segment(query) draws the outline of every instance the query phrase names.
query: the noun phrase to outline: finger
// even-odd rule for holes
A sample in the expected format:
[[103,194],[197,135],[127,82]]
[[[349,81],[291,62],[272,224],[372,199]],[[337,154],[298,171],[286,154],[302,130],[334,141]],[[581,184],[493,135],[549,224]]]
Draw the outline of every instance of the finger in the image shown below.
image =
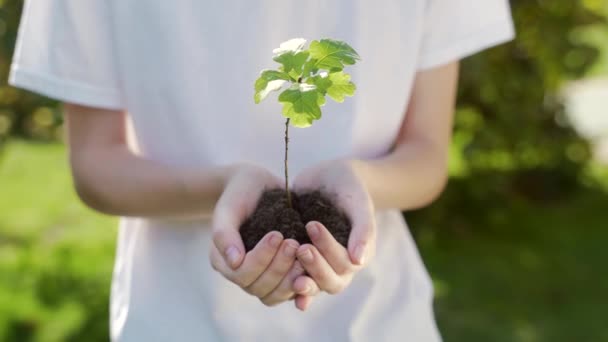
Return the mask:
[[223,257],[216,247],[215,245],[211,245],[210,252],[210,260],[212,268],[218,272],[225,276],[228,274],[233,272],[231,268],[227,265]]
[[313,296],[317,295],[320,291],[320,289],[315,281],[311,278],[307,276],[303,275],[297,278],[294,282],[293,288],[294,292],[298,295]]
[[373,211],[363,210],[360,207],[357,214],[351,217],[352,223],[351,222],[352,227],[348,243],[348,253],[353,264],[358,265],[364,265],[366,261],[370,259],[375,252],[375,240],[376,232],[375,219],[373,215]]
[[229,211],[219,206],[215,211],[213,217],[213,243],[225,260],[227,265],[231,267],[234,270],[238,268],[243,262],[245,255],[245,250],[239,230],[240,226],[239,220]]
[[227,264],[224,258],[215,246],[216,245],[211,246],[210,256],[211,266],[218,272],[227,279],[232,282],[240,286],[239,282],[236,276],[236,272],[229,266]]
[[283,237],[281,233],[276,231],[271,231],[265,235],[251,251],[247,253],[243,262],[234,273],[233,281],[243,288],[250,286],[253,282],[257,280],[268,267],[271,263],[279,248],[283,240]]
[[269,294],[272,290],[276,288],[289,271],[295,260],[295,255],[299,245],[297,241],[290,239],[288,240],[284,240],[278,252],[274,257],[271,263],[258,279],[253,282],[247,289],[247,292],[255,296],[262,298]]
[[327,229],[325,226],[318,222],[312,221],[307,224],[306,227],[307,232],[313,244],[337,274],[343,274],[352,270],[352,266],[348,251],[339,243]]
[[319,252],[313,245],[307,244],[302,246],[298,249],[297,256],[298,259],[310,276],[322,290],[331,294],[335,294],[341,291],[344,287],[344,280],[339,276],[335,272]]
[[292,298],[294,294],[292,287],[294,282],[297,278],[305,273],[305,271],[300,262],[296,260],[291,268],[287,274],[283,279],[279,285],[270,293],[266,296],[260,299],[264,304],[268,306],[273,306],[288,300]]
[[306,311],[309,307],[313,299],[313,297],[311,296],[297,295],[295,299],[295,307],[302,311]]

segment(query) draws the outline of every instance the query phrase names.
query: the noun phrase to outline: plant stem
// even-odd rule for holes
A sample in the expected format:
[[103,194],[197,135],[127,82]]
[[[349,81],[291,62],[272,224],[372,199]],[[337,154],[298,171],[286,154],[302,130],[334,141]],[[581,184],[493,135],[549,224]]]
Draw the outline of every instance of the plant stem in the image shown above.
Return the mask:
[[288,154],[289,132],[289,128],[290,118],[287,118],[285,125],[285,152],[284,161],[285,185],[285,189],[287,196],[288,204],[290,208],[293,208],[292,202],[291,193],[289,189],[288,165]]

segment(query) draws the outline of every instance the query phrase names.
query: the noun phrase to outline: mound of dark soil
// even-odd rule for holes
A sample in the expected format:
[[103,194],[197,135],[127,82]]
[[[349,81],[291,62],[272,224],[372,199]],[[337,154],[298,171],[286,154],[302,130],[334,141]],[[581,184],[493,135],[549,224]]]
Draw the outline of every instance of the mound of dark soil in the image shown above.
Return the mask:
[[346,247],[351,229],[351,225],[347,216],[330,201],[329,197],[320,191],[315,191],[303,193],[292,193],[293,208],[289,207],[285,191],[281,189],[274,189],[263,193],[254,212],[243,224],[240,228],[240,233],[247,251],[253,249],[258,242],[270,231],[279,231],[287,239],[294,239],[303,244],[311,242],[306,232],[305,225],[311,221],[317,221],[321,223],[329,230],[339,243]]

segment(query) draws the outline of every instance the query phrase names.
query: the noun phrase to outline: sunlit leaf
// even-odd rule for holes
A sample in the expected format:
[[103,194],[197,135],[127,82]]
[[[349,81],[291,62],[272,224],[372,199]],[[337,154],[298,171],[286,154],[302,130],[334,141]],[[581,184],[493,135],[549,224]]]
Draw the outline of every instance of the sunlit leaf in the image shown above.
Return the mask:
[[286,52],[280,55],[274,57],[273,60],[281,64],[280,70],[290,76],[292,80],[297,81],[302,75],[303,66],[306,62],[310,54],[306,51],[301,51],[299,52]]
[[320,107],[325,104],[325,97],[320,93],[318,91],[314,85],[306,84],[300,84],[284,91],[279,96],[279,100],[283,105],[283,115],[291,119],[291,124],[296,127],[307,127],[311,125],[313,121],[321,118],[321,111]]
[[265,70],[261,72],[260,77],[256,81],[254,86],[255,90],[254,96],[254,100],[256,104],[260,102],[265,99],[270,92],[278,90],[291,78],[283,72],[272,70]]
[[331,84],[327,89],[327,95],[337,102],[343,103],[345,96],[353,96],[356,89],[355,83],[350,82],[351,76],[341,71],[340,72],[330,73],[327,78],[330,80]]
[[280,44],[279,48],[274,49],[273,52],[276,56],[280,55],[287,52],[291,52],[295,53],[301,51],[306,43],[306,39],[300,38],[295,38],[284,42]]
[[357,52],[350,46],[344,42],[331,39],[323,39],[319,41],[315,40],[311,42],[309,49],[310,55],[311,58],[317,60],[315,66],[320,69],[335,70],[342,70],[345,65],[354,65],[360,58]]
[[350,81],[350,76],[342,71],[344,66],[354,64],[359,58],[357,52],[347,44],[340,41],[329,39],[316,40],[311,43],[309,49],[305,49],[306,40],[298,38],[283,42],[278,49],[273,50],[274,54],[273,60],[281,65],[275,70],[264,70],[256,81],[255,85],[254,102],[258,103],[267,97],[269,93],[283,89],[287,84],[291,84],[290,88],[280,93],[278,100],[283,106],[282,112],[285,117],[290,118],[291,125],[298,127],[308,127],[316,120],[321,118],[321,106],[325,105],[327,95],[337,102],[343,102],[346,96],[352,96],[355,91],[355,85]]

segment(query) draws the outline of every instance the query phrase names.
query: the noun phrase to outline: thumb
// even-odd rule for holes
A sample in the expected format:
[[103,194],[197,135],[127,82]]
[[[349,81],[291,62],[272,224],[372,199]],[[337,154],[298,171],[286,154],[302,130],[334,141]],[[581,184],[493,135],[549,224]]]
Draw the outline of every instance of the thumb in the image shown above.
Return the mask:
[[245,250],[240,233],[239,232],[240,224],[234,213],[218,208],[214,213],[213,221],[212,225],[213,229],[213,243],[225,260],[227,265],[234,270],[240,266],[244,259],[245,254]]

